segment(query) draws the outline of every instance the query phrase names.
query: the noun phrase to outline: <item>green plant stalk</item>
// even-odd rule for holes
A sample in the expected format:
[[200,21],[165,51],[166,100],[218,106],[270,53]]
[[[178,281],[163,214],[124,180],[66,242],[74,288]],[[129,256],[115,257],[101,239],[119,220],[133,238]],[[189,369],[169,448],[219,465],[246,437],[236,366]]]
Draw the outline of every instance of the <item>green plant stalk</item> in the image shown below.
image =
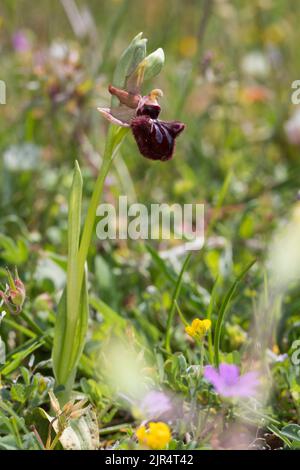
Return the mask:
[[76,304],[79,305],[80,299],[80,295],[83,283],[85,267],[92,238],[95,224],[97,208],[101,200],[106,177],[110,169],[112,162],[121,143],[129,129],[125,128],[117,127],[110,125],[108,133],[103,157],[103,161],[99,173],[89,205],[84,225],[77,258],[77,284],[78,288],[75,293],[76,297]]
[[171,340],[171,332],[172,324],[175,313],[176,303],[181,289],[183,277],[183,275],[188,265],[192,255],[192,253],[189,253],[186,258],[183,264],[176,283],[172,299],[172,301],[168,316],[167,323],[165,339],[165,348],[168,353],[171,353],[171,348],[170,344]]
[[215,367],[219,368],[220,360],[220,347],[221,333],[224,320],[225,316],[230,304],[232,298],[237,288],[239,283],[243,278],[256,261],[257,260],[253,260],[242,272],[237,278],[233,284],[228,291],[222,303],[219,314],[217,320],[215,329],[214,344],[214,357]]
[[184,316],[178,304],[177,300],[174,301],[176,302],[174,302],[178,312],[180,318],[185,327],[189,325],[189,323]]
[[204,337],[199,344],[200,348],[200,371],[201,375],[203,375],[204,361],[204,356],[205,352],[204,345]]
[[211,364],[214,362],[214,357],[213,340],[212,329],[213,331],[212,313],[214,306],[216,298],[216,294],[219,281],[219,278],[217,278],[214,284],[211,295],[209,306],[208,305],[207,317],[212,323],[212,328],[209,329],[208,336],[208,346],[209,360]]
[[117,128],[111,125],[109,129],[102,164],[94,189],[90,202],[82,234],[78,257],[78,285],[81,286],[82,284],[84,272],[84,267],[86,262],[94,228],[97,208],[100,202],[106,177],[109,171],[114,157],[123,139],[128,132],[128,128]]
[[19,430],[18,427],[17,421],[20,421],[16,419],[17,418],[13,416],[9,418],[10,424],[11,422],[12,429],[16,439],[18,447],[21,449],[23,449],[22,440],[20,436]]

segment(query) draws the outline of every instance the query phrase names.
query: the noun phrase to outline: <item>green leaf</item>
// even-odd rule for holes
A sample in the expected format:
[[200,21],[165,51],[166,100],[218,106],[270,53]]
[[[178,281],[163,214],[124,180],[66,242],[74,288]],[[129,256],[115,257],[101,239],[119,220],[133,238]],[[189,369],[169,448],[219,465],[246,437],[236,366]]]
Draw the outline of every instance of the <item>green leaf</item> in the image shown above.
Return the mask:
[[11,396],[12,400],[16,401],[23,404],[25,403],[27,398],[26,389],[23,384],[15,383],[17,384],[13,384],[11,388]]
[[7,263],[16,266],[18,266],[27,261],[29,253],[27,243],[25,239],[20,237],[15,241],[9,237],[2,234],[0,234],[0,257]]
[[96,310],[103,316],[104,320],[108,322],[109,324],[114,325],[114,328],[119,330],[120,331],[124,332],[127,326],[127,321],[123,318],[120,315],[104,302],[100,299],[95,297],[90,297],[89,301],[92,307]]
[[37,349],[44,345],[44,341],[41,337],[37,339],[29,342],[27,346],[22,350],[12,355],[6,363],[0,368],[0,372],[2,376],[8,375],[20,366],[23,360],[30,355]]
[[83,350],[86,335],[88,320],[88,304],[87,279],[86,273],[84,274],[82,286],[78,271],[79,264],[78,259],[81,219],[82,181],[80,169],[76,161],[74,172],[69,202],[69,210],[68,251],[67,284],[59,304],[54,337],[54,341],[52,355],[54,372],[57,383],[65,387],[67,396],[72,387],[75,376],[78,363]]
[[106,302],[114,307],[117,305],[118,297],[116,286],[116,282],[114,274],[112,269],[108,262],[102,256],[98,255],[95,258],[95,277],[97,281],[97,287],[99,290],[102,299]]
[[222,327],[226,313],[230,305],[230,302],[234,294],[239,283],[243,278],[256,261],[257,260],[253,260],[242,272],[237,278],[225,296],[219,312],[217,320],[215,329],[214,344],[214,356],[215,366],[219,368],[220,358],[220,342]]
[[88,303],[88,297],[86,276],[85,274],[84,281],[81,293],[78,311],[76,326],[73,332],[72,340],[69,343],[67,332],[70,327],[67,321],[66,288],[63,293],[59,304],[55,328],[52,355],[54,374],[58,385],[63,385],[67,390],[71,390],[73,379],[74,381],[77,366],[81,356],[84,346],[87,329],[89,312]]
[[286,437],[292,441],[297,443],[300,444],[300,426],[296,424],[289,424],[281,429],[281,434]]
[[153,261],[157,266],[160,271],[164,274],[167,279],[173,283],[177,282],[176,281],[176,277],[174,274],[173,270],[170,269],[165,262],[160,256],[158,252],[151,245],[147,244],[146,243],[145,247],[151,256]]
[[80,285],[78,285],[78,253],[80,236],[81,218],[82,184],[82,178],[79,166],[77,162],[75,162],[75,166],[72,185],[69,202],[68,234],[68,254],[67,277],[67,318],[68,324],[67,339],[70,339],[76,327],[77,317],[78,303],[80,292]]

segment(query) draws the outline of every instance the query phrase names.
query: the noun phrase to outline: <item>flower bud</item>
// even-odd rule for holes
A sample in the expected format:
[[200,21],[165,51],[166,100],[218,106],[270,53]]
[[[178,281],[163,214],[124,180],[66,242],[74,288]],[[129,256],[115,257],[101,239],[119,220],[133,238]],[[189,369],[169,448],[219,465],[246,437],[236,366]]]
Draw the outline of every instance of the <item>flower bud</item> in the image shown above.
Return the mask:
[[145,67],[144,72],[144,80],[149,80],[153,78],[159,74],[164,64],[165,58],[164,52],[162,48],[159,48],[153,52],[146,57],[141,63],[138,67]]
[[8,269],[7,271],[8,283],[4,292],[0,290],[0,297],[2,297],[4,303],[12,314],[17,314],[21,312],[26,296],[25,287],[23,283],[20,279],[16,270],[15,277],[14,279],[12,275]]
[[12,304],[21,309],[25,300],[26,295],[24,283],[19,279],[15,279],[15,289],[10,289],[10,297]]
[[141,86],[144,80],[149,80],[159,74],[164,64],[165,57],[163,49],[160,48],[150,54],[141,61],[134,72],[128,78],[126,85],[126,89],[131,93],[136,94],[140,93]]
[[[144,59],[146,55],[146,47],[147,39],[142,38],[143,33],[139,33],[132,41],[129,46],[125,49],[120,58],[118,62],[114,73],[113,80],[113,86],[120,88],[125,89],[126,82],[129,77],[134,73],[138,66]],[[112,105],[118,102],[116,98],[112,97]]]

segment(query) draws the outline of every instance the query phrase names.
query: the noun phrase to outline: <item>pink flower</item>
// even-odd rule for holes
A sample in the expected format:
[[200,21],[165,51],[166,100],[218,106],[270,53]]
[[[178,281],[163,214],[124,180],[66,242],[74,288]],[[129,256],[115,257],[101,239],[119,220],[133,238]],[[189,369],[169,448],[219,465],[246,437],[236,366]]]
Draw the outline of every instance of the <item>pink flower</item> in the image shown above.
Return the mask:
[[257,386],[259,385],[259,378],[257,372],[251,372],[241,375],[239,369],[236,365],[222,363],[220,365],[218,370],[211,366],[206,366],[204,370],[204,376],[214,387],[217,393],[225,397],[249,397],[255,395]]
[[148,419],[158,419],[162,415],[172,410],[172,406],[171,401],[169,397],[165,393],[160,391],[153,390],[148,392],[141,402],[140,404],[140,408],[144,416]]
[[22,31],[18,31],[13,35],[12,42],[13,46],[16,51],[20,53],[24,53],[28,51],[30,48],[30,43],[26,34]]

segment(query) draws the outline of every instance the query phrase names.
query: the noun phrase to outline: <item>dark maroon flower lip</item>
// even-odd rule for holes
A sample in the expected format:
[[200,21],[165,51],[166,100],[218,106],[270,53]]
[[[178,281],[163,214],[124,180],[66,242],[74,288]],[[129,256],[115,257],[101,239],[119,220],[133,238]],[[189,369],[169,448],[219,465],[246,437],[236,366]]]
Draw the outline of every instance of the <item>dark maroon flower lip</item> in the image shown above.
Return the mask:
[[176,121],[167,122],[156,119],[153,119],[146,115],[142,115],[133,119],[131,123],[131,128],[141,154],[145,157],[154,160],[166,161],[171,159],[173,155],[175,147],[175,138],[184,130],[185,126],[183,123]]
[[175,147],[175,140],[184,129],[185,125],[179,121],[163,121],[158,119],[161,109],[157,101],[157,97],[163,96],[161,90],[157,89],[153,90],[149,95],[143,97],[137,94],[133,94],[110,85],[108,90],[112,95],[117,96],[120,102],[120,106],[115,108],[110,109],[98,108],[101,113],[109,120],[114,123],[124,127],[130,127],[139,149],[140,153],[145,157],[154,160],[166,161],[171,159],[173,155]]

